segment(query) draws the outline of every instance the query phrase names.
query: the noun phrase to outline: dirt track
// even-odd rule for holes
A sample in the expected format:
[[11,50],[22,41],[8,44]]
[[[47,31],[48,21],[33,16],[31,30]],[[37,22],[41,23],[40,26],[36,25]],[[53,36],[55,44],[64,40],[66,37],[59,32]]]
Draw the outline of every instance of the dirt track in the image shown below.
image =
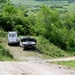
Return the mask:
[[5,46],[8,50],[9,48],[9,50],[14,57],[16,59],[20,61],[35,61],[46,62],[59,61],[68,61],[75,60],[75,57],[70,57],[62,58],[52,59],[44,60],[40,58],[42,58],[41,53],[40,55],[37,51],[27,50],[23,51],[23,48],[22,47],[14,46],[8,46],[6,43]]
[[34,52],[30,51],[23,51],[23,49],[19,47],[14,46],[16,47],[5,45],[7,49],[8,48],[13,55],[15,59],[17,59],[22,62],[0,62],[0,75],[25,75],[26,72],[26,75],[75,75],[75,70],[74,69],[70,69],[70,68],[57,65],[53,64],[50,64],[51,61],[63,61],[61,60],[66,61],[67,59],[67,61],[71,60],[75,60],[75,57],[65,58],[56,59],[44,60],[39,57],[41,57],[35,50]]
[[72,69],[66,68],[68,67],[63,67],[56,65],[54,65],[46,63],[41,63],[27,62],[0,62],[0,75],[25,75],[25,73],[28,75],[75,75],[75,71]]

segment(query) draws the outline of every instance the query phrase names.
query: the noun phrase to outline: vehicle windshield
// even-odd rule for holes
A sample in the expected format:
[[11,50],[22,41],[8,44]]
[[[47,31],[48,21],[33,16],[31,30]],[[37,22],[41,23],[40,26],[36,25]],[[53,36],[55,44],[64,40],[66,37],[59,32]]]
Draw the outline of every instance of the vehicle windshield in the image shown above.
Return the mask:
[[31,38],[25,38],[20,40],[23,42],[30,41],[32,42],[36,42],[36,40]]
[[28,39],[28,41],[31,41],[36,42],[36,40],[34,39]]
[[23,42],[27,41],[27,39],[21,39],[22,43]]
[[15,37],[17,35],[15,34],[9,34],[9,37]]

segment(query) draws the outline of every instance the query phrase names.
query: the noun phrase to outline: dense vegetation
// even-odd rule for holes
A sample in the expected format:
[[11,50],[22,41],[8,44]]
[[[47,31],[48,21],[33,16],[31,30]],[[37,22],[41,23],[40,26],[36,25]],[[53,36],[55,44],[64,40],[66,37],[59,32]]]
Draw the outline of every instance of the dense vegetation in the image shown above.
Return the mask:
[[[27,35],[38,36],[42,36],[40,40],[38,41],[40,41],[38,47],[42,53],[49,55],[53,57],[63,56],[65,55],[64,51],[69,52],[74,53],[75,49],[75,15],[74,13],[70,13],[66,12],[63,14],[59,13],[56,9],[48,8],[50,7],[44,6],[44,5],[39,8],[39,12],[38,10],[35,14],[29,14],[29,9],[24,6],[19,6],[15,7],[10,1],[7,1],[7,2],[3,4],[4,3],[1,3],[0,8],[0,28],[3,29],[5,30],[3,31],[13,31],[13,30],[17,31],[19,35]],[[54,53],[51,52],[56,52]]]
[[4,32],[1,28],[0,30],[0,60],[3,60],[1,61],[6,60],[13,60],[13,56],[11,55],[9,51],[2,46],[2,42],[6,42],[7,41],[3,38],[6,37],[6,32]]
[[13,57],[8,50],[4,48],[0,45],[0,60],[9,60],[13,59]]
[[[65,50],[60,50],[62,49],[58,48],[58,46],[55,46],[52,42],[51,44],[48,40],[41,36],[40,36],[36,38],[37,40],[37,47],[40,52],[46,55],[43,56],[46,58],[55,57],[53,58],[58,57],[66,57],[74,55],[72,54],[70,55],[69,53],[64,51]],[[47,57],[47,55],[48,55],[48,56]]]

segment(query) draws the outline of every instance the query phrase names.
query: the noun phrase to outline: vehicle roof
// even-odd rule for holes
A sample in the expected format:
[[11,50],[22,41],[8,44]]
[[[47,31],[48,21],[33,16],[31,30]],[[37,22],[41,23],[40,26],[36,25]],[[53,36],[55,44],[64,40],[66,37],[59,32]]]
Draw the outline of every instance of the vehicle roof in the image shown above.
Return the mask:
[[12,32],[7,32],[10,33],[18,33],[15,31],[10,31]]
[[28,36],[24,36],[19,39],[35,39],[35,38]]

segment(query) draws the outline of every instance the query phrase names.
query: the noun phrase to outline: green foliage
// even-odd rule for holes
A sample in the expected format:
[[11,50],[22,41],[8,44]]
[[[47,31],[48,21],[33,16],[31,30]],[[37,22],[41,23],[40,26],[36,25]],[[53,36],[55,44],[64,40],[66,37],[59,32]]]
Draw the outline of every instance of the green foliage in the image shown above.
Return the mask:
[[0,37],[6,37],[6,32],[3,31],[5,30],[0,29]]
[[24,27],[23,29],[22,25],[16,25],[14,29],[13,27],[13,30],[18,32],[18,34],[22,34],[20,35],[24,34]]
[[75,61],[62,61],[58,62],[54,62],[60,65],[66,66],[71,68],[75,68]]
[[13,57],[8,50],[4,48],[0,45],[0,60],[3,60],[4,56],[5,57],[13,59]]
[[11,31],[15,24],[16,17],[15,14],[16,10],[15,12],[16,7],[15,9],[14,7],[10,2],[6,2],[2,9],[3,9],[1,13],[0,14],[0,27],[7,31]]
[[63,6],[61,5],[52,5],[51,8],[63,8]]
[[5,0],[0,0],[0,3],[5,3],[7,1]]
[[71,13],[66,13],[64,17],[64,25],[70,30],[72,28],[74,28],[75,30],[75,24],[74,26],[75,22],[74,23],[75,19],[75,16]]
[[75,37],[75,33],[74,35],[75,32],[74,29],[68,30],[68,29],[64,27],[65,28],[58,28],[53,25],[52,26],[52,30],[49,36],[51,37],[49,38],[48,38],[51,42],[60,47],[63,49],[71,51],[75,51],[75,39],[74,41]]
[[75,43],[74,38],[75,40],[75,36],[74,32],[75,32],[73,28],[74,28],[74,18],[73,14],[71,15],[67,14],[68,16],[66,20],[65,16],[64,17],[65,19],[62,19],[64,20],[63,23],[61,17],[59,16],[57,11],[53,10],[51,10],[48,8],[44,6],[43,5],[42,11],[43,17],[42,21],[43,20],[46,30],[46,32],[45,37],[51,42],[55,45],[65,50],[74,51],[75,51]]
[[11,3],[9,0],[8,3],[7,1],[4,7],[4,12],[6,12],[10,14],[12,13],[16,13],[14,12],[16,11],[14,7]]
[[42,10],[43,18],[42,20],[45,26],[46,32],[45,36],[47,37],[45,38],[49,38],[50,36],[51,30],[52,32],[52,26],[50,25],[54,25],[58,26],[59,21],[58,23],[59,20],[59,16],[58,12],[54,9],[51,9],[45,6],[42,6]]
[[38,42],[37,40],[37,47],[41,53],[42,52],[44,54],[49,55],[51,57],[63,57],[69,55],[67,53],[56,46],[48,41],[48,40],[41,36],[37,38]]
[[[46,6],[44,6],[44,5],[39,8],[39,11],[34,14],[29,14],[28,15],[29,11],[26,7],[22,6],[16,7],[9,1],[5,3],[2,8],[0,8],[2,10],[0,14],[0,28],[2,28],[6,31],[10,31],[14,30],[18,32],[18,34],[23,35],[31,35],[36,36],[34,35],[39,36],[39,35],[43,36],[41,37],[42,39],[41,40],[39,43],[38,48],[43,51],[41,51],[41,52],[49,55],[55,57],[56,55],[56,57],[60,56],[64,56],[64,51],[60,50],[62,49],[67,51],[67,50],[71,52],[74,52],[75,50],[75,33],[74,35],[75,31],[75,14],[72,14],[66,13],[63,15],[60,14],[56,9],[52,9]],[[5,36],[5,33],[2,31],[0,31],[1,36]],[[46,37],[44,38],[42,38],[42,37]],[[54,44],[51,44],[52,42]],[[53,52],[54,50],[55,54]],[[49,43],[50,41],[51,43]],[[59,50],[58,48],[59,46]],[[43,46],[40,46],[41,45]],[[54,46],[55,45],[57,46]]]
[[43,21],[43,14],[41,12],[39,13],[35,16],[36,18],[35,17],[35,22],[33,28],[34,34],[38,36],[39,35],[40,35],[44,36],[46,31],[45,25]]

